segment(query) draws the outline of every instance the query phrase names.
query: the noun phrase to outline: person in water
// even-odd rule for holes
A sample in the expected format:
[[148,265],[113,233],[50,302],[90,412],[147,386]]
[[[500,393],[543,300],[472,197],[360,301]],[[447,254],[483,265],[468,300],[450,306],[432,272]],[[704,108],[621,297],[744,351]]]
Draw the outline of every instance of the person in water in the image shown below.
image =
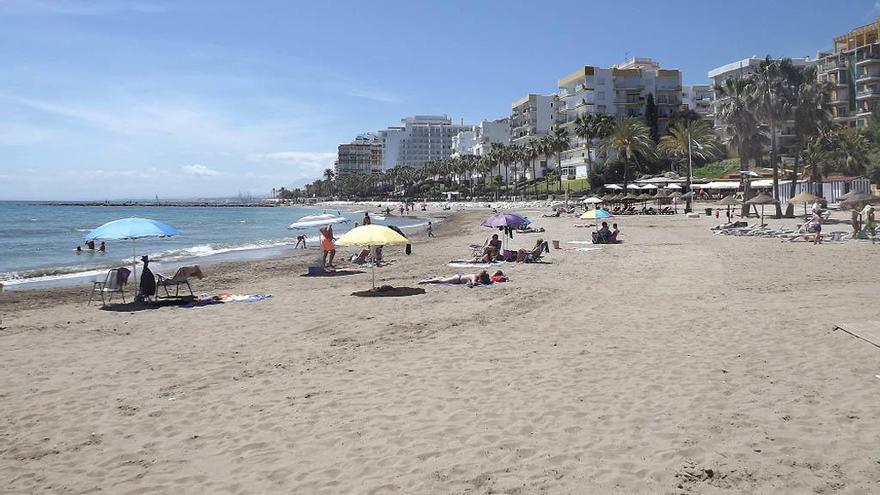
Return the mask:
[[77,255],[82,254],[82,250],[81,246],[78,245],[75,251]]
[[364,215],[362,223],[362,225],[370,225],[371,223],[371,219],[368,212],[365,212]]
[[85,242],[86,246],[90,251],[94,251],[95,249],[95,244],[93,240],[89,240]]
[[106,242],[102,241],[99,246],[98,249],[99,252],[104,253],[106,252],[106,248],[105,243]]

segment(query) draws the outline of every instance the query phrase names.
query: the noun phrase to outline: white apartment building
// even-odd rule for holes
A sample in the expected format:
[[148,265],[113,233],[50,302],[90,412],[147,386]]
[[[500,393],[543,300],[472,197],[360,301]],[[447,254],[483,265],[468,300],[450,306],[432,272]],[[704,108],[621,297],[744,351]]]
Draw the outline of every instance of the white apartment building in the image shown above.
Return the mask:
[[[649,58],[632,58],[622,64],[608,68],[585,66],[557,81],[559,104],[557,110],[556,125],[568,129],[572,147],[561,155],[561,174],[566,177],[585,177],[589,174],[587,153],[585,143],[575,135],[574,121],[583,114],[606,114],[621,117],[644,117],[648,95],[652,95],[657,109],[659,133],[664,133],[669,119],[675,111],[681,107],[682,79],[680,70],[674,69],[664,69],[656,62]],[[595,143],[591,144],[591,152],[595,160]]]
[[548,134],[553,126],[557,102],[555,95],[529,94],[511,103],[511,116],[509,121],[510,129],[510,141],[515,144],[524,145],[532,140]]
[[[719,100],[719,95],[714,93],[714,87],[723,85],[727,79],[738,79],[747,78],[753,76],[759,66],[765,59],[754,56],[727,64],[708,71],[708,77],[712,81],[713,93],[713,112],[714,122],[716,127],[720,126],[718,110]],[[808,57],[802,58],[792,58],[791,61],[795,67],[805,67],[816,63]]]
[[507,145],[510,141],[510,126],[509,119],[505,118],[496,120],[484,120],[468,129],[460,131],[452,140],[452,157],[464,155],[469,155],[482,156],[488,153],[493,143],[497,143]]
[[379,137],[373,134],[359,136],[350,143],[339,144],[337,158],[334,165],[335,172],[338,177],[357,174],[369,174],[380,173],[383,169],[383,146]]
[[867,127],[874,113],[880,111],[880,17],[875,22],[854,29],[833,39],[833,50],[829,52],[819,52],[818,57],[818,80],[832,83],[831,110],[835,122],[845,126]]
[[686,85],[682,86],[682,106],[695,112],[705,118],[710,119],[714,119],[714,91],[711,85],[706,84],[704,85]]
[[377,132],[383,146],[383,170],[387,170],[398,165],[406,165],[420,168],[428,161],[437,159],[450,158],[452,151],[452,138],[463,130],[468,130],[471,126],[453,124],[448,116],[426,115],[417,115],[401,119],[401,126],[390,127]]

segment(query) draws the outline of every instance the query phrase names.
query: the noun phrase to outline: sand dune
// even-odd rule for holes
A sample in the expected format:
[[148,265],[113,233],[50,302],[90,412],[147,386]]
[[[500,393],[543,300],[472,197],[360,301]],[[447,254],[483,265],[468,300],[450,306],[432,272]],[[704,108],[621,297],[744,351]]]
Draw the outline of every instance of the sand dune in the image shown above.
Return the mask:
[[[304,279],[306,256],[211,268],[199,290],[273,293],[273,299],[258,303],[118,312],[86,307],[82,290],[0,294],[4,330],[0,331],[0,488],[8,493],[366,493],[873,493],[880,483],[880,385],[877,349],[832,328],[835,323],[878,320],[876,245],[854,242],[819,245],[711,235],[713,220],[678,217],[621,217],[624,243],[588,252],[553,250],[544,264],[504,266],[512,281],[487,288],[428,286],[424,295],[364,299],[349,294],[370,287],[370,274]],[[483,241],[491,231],[477,226],[481,212],[464,212],[435,227],[437,238],[416,243],[413,257],[389,250],[396,263],[378,270],[379,283],[413,287],[419,278],[456,272],[444,263],[468,254],[467,243]],[[515,236],[510,245],[529,248],[537,235],[562,241],[586,239],[590,233],[571,218],[540,219],[548,233]]]

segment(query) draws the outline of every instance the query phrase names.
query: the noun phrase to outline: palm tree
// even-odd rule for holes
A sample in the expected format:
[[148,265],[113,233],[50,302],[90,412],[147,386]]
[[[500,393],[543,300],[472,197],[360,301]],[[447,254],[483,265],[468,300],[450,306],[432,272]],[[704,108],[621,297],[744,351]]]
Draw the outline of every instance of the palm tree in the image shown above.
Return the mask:
[[643,121],[634,117],[628,117],[618,120],[614,130],[600,142],[599,150],[607,156],[612,154],[623,163],[624,194],[628,181],[628,170],[630,165],[638,167],[640,158],[647,158],[653,156],[655,149],[655,144],[650,135],[650,131]]
[[779,177],[777,131],[779,124],[788,118],[791,113],[792,101],[791,91],[786,83],[785,75],[789,72],[791,63],[790,59],[780,60],[772,60],[768,57],[758,65],[754,76],[750,79],[754,100],[754,104],[759,116],[768,124],[770,136],[770,159],[773,172],[773,196],[776,200],[776,218],[782,217],[781,204],[779,200]]
[[555,128],[550,136],[549,144],[553,152],[557,157],[557,167],[559,184],[559,188],[561,191],[561,154],[569,148],[569,141],[568,130],[565,128],[559,128]]
[[538,141],[529,141],[524,148],[524,155],[530,164],[532,175],[531,179],[534,185],[535,195],[537,199],[537,184],[536,165],[535,161],[541,154],[541,149]]
[[760,149],[755,146],[761,139],[762,131],[761,126],[752,109],[752,94],[750,84],[746,79],[728,79],[723,84],[714,86],[718,104],[718,114],[722,129],[726,134],[728,143],[734,147],[739,155],[740,165],[740,174],[744,181],[744,192],[742,214],[746,215],[750,207],[744,203],[751,197],[750,184],[745,178],[750,157],[760,156]]
[[324,170],[323,175],[327,184],[331,196],[333,193],[333,181],[335,177],[335,173],[333,169],[328,168]]
[[[538,139],[538,146],[548,165],[550,161],[556,154],[556,152],[553,143],[553,138],[549,135],[545,135]],[[549,194],[549,182],[552,169],[550,169],[545,175],[545,189]],[[554,178],[559,174],[552,174]]]
[[[815,66],[789,71],[786,76],[789,84],[793,87],[792,110],[795,152],[794,157],[794,163],[790,177],[792,185],[797,183],[799,165],[807,145],[812,140],[823,133],[829,132],[832,126],[832,119],[829,107],[829,103],[832,86],[830,82],[821,82],[817,80],[816,74],[817,68]],[[794,205],[789,203],[785,216],[794,216]],[[789,192],[789,198],[794,197],[796,187],[790,187]]]
[[600,113],[585,113],[574,120],[574,132],[576,136],[582,139],[587,150],[587,174],[593,169],[593,156],[590,150],[593,144],[593,140],[605,137],[614,127],[614,117]]
[[[722,154],[720,141],[706,120],[680,120],[668,130],[668,134],[661,138],[658,148],[660,152],[675,163],[682,165],[687,164],[689,159],[693,158],[702,163],[708,162]],[[687,175],[690,181],[690,174]]]

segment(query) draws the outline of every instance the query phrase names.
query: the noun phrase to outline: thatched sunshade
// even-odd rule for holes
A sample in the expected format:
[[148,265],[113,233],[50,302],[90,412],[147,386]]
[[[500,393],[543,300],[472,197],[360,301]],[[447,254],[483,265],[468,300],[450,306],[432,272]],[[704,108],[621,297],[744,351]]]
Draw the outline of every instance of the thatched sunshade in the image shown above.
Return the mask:
[[875,196],[867,192],[852,192],[852,190],[841,204],[841,205],[847,207],[858,207],[864,204],[880,203],[880,196]]
[[791,204],[802,203],[804,204],[805,214],[807,214],[807,203],[812,203],[823,199],[807,191],[803,191],[787,201]]
[[631,193],[629,193],[621,199],[624,201],[637,201],[639,197]]
[[734,196],[736,195],[728,195],[721,200],[716,204],[721,205],[723,205],[730,206],[739,204],[741,201]]
[[765,193],[761,193],[745,202],[746,204],[755,205],[761,205],[761,222],[763,225],[764,215],[764,206],[770,204],[776,204],[778,201],[771,196]]
[[805,191],[800,193],[788,200],[788,202],[793,204],[798,203],[810,203],[823,199],[809,192]]

